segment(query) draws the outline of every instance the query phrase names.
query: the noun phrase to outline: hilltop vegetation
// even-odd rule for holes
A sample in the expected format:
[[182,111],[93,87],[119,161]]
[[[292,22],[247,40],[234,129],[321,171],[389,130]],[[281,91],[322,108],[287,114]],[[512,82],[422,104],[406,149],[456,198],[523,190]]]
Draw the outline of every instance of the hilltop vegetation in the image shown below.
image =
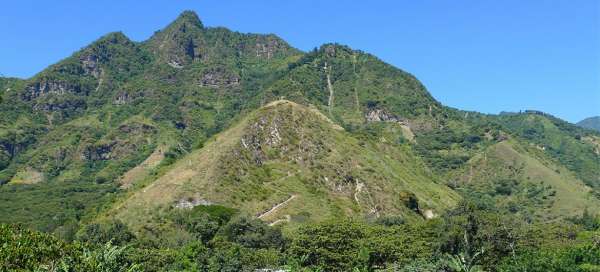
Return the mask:
[[191,206],[212,203],[231,206],[251,215],[258,215],[263,221],[299,223],[357,215],[375,218],[387,215],[401,215],[408,220],[421,219],[428,213],[437,214],[450,207],[454,206],[460,197],[423,169],[423,163],[412,153],[407,145],[400,144],[403,138],[391,138],[389,144],[382,144],[380,139],[369,137],[354,138],[319,112],[289,101],[275,101],[249,115],[236,125],[211,139],[201,148],[183,157],[160,177],[118,206],[117,217],[131,226],[141,227],[158,208],[169,208],[186,205]]
[[577,123],[577,125],[581,127],[598,131],[600,131],[600,116],[596,116],[594,117],[590,117],[583,120]]
[[408,224],[391,218],[373,223],[353,220],[338,220],[307,224],[288,234],[282,234],[280,229],[271,227],[260,220],[240,216],[237,211],[219,206],[199,206],[170,215],[176,225],[167,231],[174,232],[185,230],[188,234],[165,240],[158,239],[152,229],[134,236],[122,222],[110,221],[89,225],[78,233],[76,241],[69,243],[61,241],[51,236],[14,226],[0,225],[0,242],[6,245],[0,253],[0,263],[4,270],[21,271],[54,271],[57,267],[65,271],[254,271],[258,269],[283,269],[293,271],[524,271],[596,271],[600,265],[600,220],[584,216],[571,223],[528,224],[514,217],[505,217],[463,204],[434,220]]
[[13,246],[0,258],[7,270],[59,269],[69,271],[251,271],[255,269],[286,267],[293,271],[468,271],[523,271],[594,271],[598,266],[598,212],[600,208],[600,134],[540,112],[488,115],[449,108],[436,101],[415,77],[367,53],[337,44],[325,44],[307,53],[297,50],[275,35],[237,33],[221,27],[205,27],[196,14],[188,11],[144,42],[134,42],[120,32],[108,34],[29,79],[0,78],[0,223],[20,223],[20,227],[2,225],[0,238],[11,243],[24,238],[23,248]]

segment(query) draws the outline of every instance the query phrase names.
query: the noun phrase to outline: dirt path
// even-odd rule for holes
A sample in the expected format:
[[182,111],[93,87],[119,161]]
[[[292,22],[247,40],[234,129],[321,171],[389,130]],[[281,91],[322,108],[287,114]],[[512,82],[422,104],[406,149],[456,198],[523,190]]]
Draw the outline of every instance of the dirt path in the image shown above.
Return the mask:
[[357,60],[356,58],[356,54],[353,54],[353,72],[355,77],[354,78],[354,88],[355,104],[355,108],[356,112],[360,113],[360,106],[358,94],[357,85],[358,85],[357,82],[359,80],[359,76],[356,71],[356,64]]
[[261,219],[277,211],[277,210],[285,205],[298,196],[296,195],[291,195],[288,199],[274,206],[269,210],[263,213],[258,215],[258,218]]
[[334,100],[334,92],[330,77],[330,72],[331,68],[329,66],[329,69],[327,63],[325,63],[324,69],[326,73],[327,85],[329,91],[328,106],[329,115],[332,116],[332,108]]
[[360,205],[358,195],[362,192],[364,187],[364,183],[360,182],[357,182],[356,185],[355,189],[354,198],[358,205],[359,203]]
[[291,216],[289,215],[285,215],[285,218],[281,219],[279,219],[269,224],[269,226],[273,226],[277,224],[286,222],[290,222],[291,218]]
[[363,203],[367,206],[364,208],[368,208],[370,205],[370,211],[376,215],[376,217],[379,217],[379,213],[376,207],[376,205],[372,197],[365,184],[357,181],[355,189],[354,198],[357,203],[360,207],[359,194],[364,193],[366,193],[367,203]]

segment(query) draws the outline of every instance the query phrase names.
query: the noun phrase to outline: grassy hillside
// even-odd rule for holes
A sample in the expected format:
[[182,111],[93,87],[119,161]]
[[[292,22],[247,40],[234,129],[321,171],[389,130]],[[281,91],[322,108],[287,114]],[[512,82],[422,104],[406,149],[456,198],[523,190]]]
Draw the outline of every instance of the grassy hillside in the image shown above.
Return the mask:
[[323,220],[343,216],[375,218],[386,215],[401,215],[411,220],[439,214],[444,210],[456,204],[460,197],[427,171],[423,163],[412,154],[407,144],[399,144],[397,139],[357,138],[345,131],[318,111],[289,101],[282,100],[271,103],[250,114],[231,128],[209,140],[204,147],[185,156],[149,185],[139,189],[114,210],[115,216],[137,229],[161,213],[157,211],[212,203],[232,207],[250,215],[255,215],[268,222],[285,222],[300,223]]
[[572,172],[587,185],[593,188],[597,191],[600,187],[600,154],[597,150],[597,146],[594,140],[600,137],[599,133],[581,128],[549,115],[534,112],[517,115],[498,117],[498,122],[522,141],[533,145],[544,151],[543,153],[557,163],[561,164]]
[[548,159],[543,159],[543,155],[538,157],[535,153],[544,153],[536,147],[524,146],[513,140],[507,140],[489,147],[482,153],[471,159],[455,178],[455,187],[466,192],[468,197],[480,204],[489,208],[514,214],[519,214],[533,220],[537,219],[548,220],[581,215],[585,209],[593,211],[600,209],[600,201],[592,193],[592,189],[579,179],[574,174],[564,167]]

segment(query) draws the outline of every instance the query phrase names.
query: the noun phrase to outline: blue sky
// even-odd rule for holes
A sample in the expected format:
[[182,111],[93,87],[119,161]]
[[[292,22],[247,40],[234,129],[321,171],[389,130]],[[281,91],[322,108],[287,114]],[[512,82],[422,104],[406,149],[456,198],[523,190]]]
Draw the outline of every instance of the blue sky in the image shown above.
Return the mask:
[[299,49],[308,50],[327,42],[337,42],[371,53],[392,64],[417,76],[434,96],[443,103],[453,107],[490,113],[497,113],[503,110],[539,109],[572,122],[594,115],[600,115],[600,0],[534,0],[528,1],[506,0],[500,1],[486,0],[352,1],[314,0],[214,1],[210,0],[184,1],[125,0],[115,1],[43,1],[21,0],[4,2],[0,13],[0,74],[25,78],[29,77],[111,31],[122,31],[133,40],[142,41],[177,17],[180,12],[187,9],[196,11],[206,26],[223,26],[242,32],[275,33]]

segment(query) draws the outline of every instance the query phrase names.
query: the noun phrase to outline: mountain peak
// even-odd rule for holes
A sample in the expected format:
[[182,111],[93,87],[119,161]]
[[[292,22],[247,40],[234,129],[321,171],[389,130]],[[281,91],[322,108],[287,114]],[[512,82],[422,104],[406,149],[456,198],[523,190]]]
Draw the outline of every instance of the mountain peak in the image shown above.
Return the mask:
[[204,30],[202,23],[196,13],[192,11],[184,11],[171,23],[165,28],[157,32],[150,38],[149,43],[154,53],[158,54],[161,59],[173,67],[183,67],[183,65],[189,63],[198,56],[197,47],[196,43]]
[[122,44],[127,44],[132,42],[123,32],[119,31],[115,32],[111,32],[99,38],[99,39],[92,43],[92,45],[101,43]]
[[186,23],[199,28],[203,28],[203,25],[199,17],[195,12],[190,10],[185,10],[187,11],[183,11],[171,25],[180,24],[184,24]]

